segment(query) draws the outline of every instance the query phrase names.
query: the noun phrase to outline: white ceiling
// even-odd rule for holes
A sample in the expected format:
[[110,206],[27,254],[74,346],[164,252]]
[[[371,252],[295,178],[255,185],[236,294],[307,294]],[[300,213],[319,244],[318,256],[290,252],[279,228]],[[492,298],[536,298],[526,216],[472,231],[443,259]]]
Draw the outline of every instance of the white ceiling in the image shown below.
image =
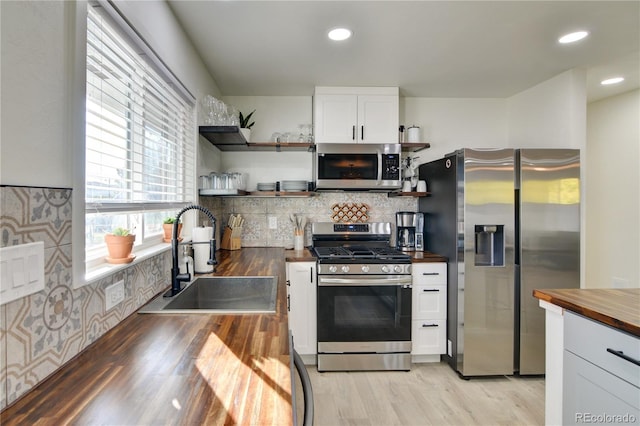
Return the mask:
[[[169,0],[170,6],[201,55],[223,95],[243,96],[280,95],[312,95],[314,86],[399,86],[403,96],[434,97],[509,97],[574,67],[587,68],[588,98],[594,100],[640,87],[640,1],[281,1],[207,1]],[[589,38],[572,45],[560,45],[557,41],[559,35],[584,28],[590,32]],[[347,25],[353,32],[353,37],[345,42],[332,42],[326,38],[327,29]],[[619,86],[599,87],[600,79],[622,74],[627,80]]]

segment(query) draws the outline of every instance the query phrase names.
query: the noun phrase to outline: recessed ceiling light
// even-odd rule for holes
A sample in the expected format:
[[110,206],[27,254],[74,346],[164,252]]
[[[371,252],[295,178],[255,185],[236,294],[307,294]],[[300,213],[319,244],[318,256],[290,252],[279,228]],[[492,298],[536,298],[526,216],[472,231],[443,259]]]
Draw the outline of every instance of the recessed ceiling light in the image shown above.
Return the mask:
[[558,39],[559,43],[566,44],[566,43],[570,43],[578,41],[588,36],[589,33],[586,31],[579,31],[571,33],[570,33],[563,36]]
[[340,41],[345,40],[351,37],[352,33],[349,29],[343,28],[337,28],[330,30],[328,33],[328,37],[332,40],[336,41]]
[[613,78],[606,79],[600,82],[603,85],[610,85],[619,83],[625,80],[624,79],[623,77],[615,77]]

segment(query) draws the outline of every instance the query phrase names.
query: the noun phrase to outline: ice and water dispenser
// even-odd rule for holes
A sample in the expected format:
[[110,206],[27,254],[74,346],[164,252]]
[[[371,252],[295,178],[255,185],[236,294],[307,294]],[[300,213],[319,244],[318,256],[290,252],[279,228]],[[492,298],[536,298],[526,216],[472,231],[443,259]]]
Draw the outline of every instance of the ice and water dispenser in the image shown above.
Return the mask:
[[505,246],[504,233],[504,225],[475,225],[475,255],[474,257],[476,266],[504,266],[504,250]]

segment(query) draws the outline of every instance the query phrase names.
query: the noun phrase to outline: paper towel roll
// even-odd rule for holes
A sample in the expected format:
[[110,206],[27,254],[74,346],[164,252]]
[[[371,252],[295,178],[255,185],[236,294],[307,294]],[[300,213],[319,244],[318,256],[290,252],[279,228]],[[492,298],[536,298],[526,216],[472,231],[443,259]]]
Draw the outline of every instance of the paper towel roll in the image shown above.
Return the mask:
[[208,243],[206,244],[193,244],[194,258],[194,269],[195,273],[209,273],[213,271],[214,265],[208,265],[207,262],[210,258],[210,244],[208,244],[212,238],[213,232],[213,227],[198,227],[192,229],[192,241],[195,243]]

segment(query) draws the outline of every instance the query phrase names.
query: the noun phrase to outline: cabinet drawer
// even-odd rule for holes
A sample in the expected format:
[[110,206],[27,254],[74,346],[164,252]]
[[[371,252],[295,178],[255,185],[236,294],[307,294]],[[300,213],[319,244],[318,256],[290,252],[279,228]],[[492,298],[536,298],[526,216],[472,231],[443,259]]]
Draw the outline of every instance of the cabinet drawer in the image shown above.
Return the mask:
[[412,266],[412,276],[414,285],[429,284],[438,284],[447,285],[447,264],[443,262],[439,262],[437,263],[414,263]]
[[[631,361],[640,362],[640,339],[605,325],[567,311],[564,320],[565,327],[564,338],[565,349],[607,371],[635,386],[640,388],[640,366]],[[623,358],[628,356],[631,360]]]
[[444,354],[446,350],[446,320],[412,320],[412,355]]
[[429,285],[425,284],[419,285],[414,284],[412,294],[412,319],[446,319],[446,308],[447,298],[445,285]]

